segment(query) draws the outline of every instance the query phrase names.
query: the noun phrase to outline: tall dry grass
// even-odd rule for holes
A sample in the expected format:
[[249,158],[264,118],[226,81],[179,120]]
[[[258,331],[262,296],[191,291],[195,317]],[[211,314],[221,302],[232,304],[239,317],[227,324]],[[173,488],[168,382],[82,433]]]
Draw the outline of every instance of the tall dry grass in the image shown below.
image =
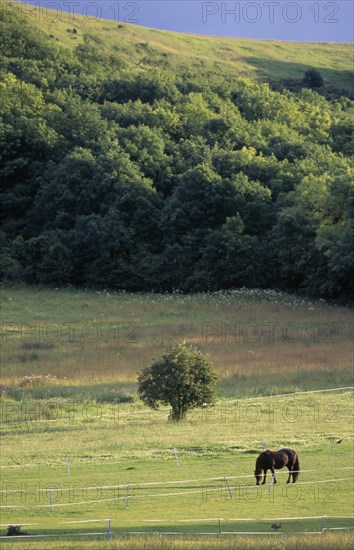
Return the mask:
[[183,537],[159,536],[143,537],[139,536],[114,539],[109,542],[104,540],[75,540],[65,541],[61,540],[33,541],[27,541],[23,539],[16,541],[5,541],[2,546],[8,550],[47,550],[51,549],[60,550],[181,550],[235,550],[322,550],[348,550],[353,548],[354,540],[353,534],[349,532],[340,533],[326,532],[322,534],[292,535],[286,538],[282,535],[266,536],[207,536],[200,539]]
[[198,346],[211,357],[218,375],[221,394],[230,395],[230,384],[242,395],[275,391],[279,388],[290,390],[351,385],[352,377],[353,318],[351,310],[272,291],[244,291],[196,295],[172,295],[114,294],[88,291],[5,289],[3,293],[3,333],[2,384],[10,386],[22,386],[29,375],[35,375],[37,384],[73,386],[117,383],[129,391],[134,391],[137,371],[158,358],[171,346],[183,340]]

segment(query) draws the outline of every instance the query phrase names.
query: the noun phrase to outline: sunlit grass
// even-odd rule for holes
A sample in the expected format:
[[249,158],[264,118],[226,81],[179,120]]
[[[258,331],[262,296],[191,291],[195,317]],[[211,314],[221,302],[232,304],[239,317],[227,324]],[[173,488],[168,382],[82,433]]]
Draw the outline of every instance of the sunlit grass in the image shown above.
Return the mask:
[[[184,424],[167,422],[168,411],[151,412],[134,403],[120,405],[104,404],[99,406],[86,403],[69,406],[65,402],[53,409],[48,401],[40,404],[4,402],[2,408],[2,490],[11,490],[1,494],[1,524],[38,522],[28,529],[32,534],[62,530],[61,521],[111,518],[115,533],[131,530],[198,532],[205,528],[203,518],[224,518],[224,530],[264,530],[263,518],[305,516],[303,520],[283,523],[285,532],[319,530],[320,519],[305,520],[306,516],[352,516],[353,471],[352,466],[352,428],[353,393],[341,392],[221,403],[213,409],[193,412]],[[279,448],[285,445],[295,448],[300,456],[301,473],[299,483],[285,490],[285,471],[277,474],[279,484],[269,494],[267,485],[259,495],[253,477],[255,459],[260,450],[262,441],[267,448]],[[344,527],[352,523],[349,519],[326,519],[326,527]],[[61,490],[53,495],[54,511],[50,514],[47,490],[50,486]],[[234,498],[229,498],[222,476],[227,476]],[[131,488],[129,508],[125,507],[125,497],[128,484]],[[240,518],[259,518],[251,523],[239,523]],[[69,458],[71,474],[68,478],[65,456]],[[82,526],[72,524],[69,532],[77,532]],[[177,449],[179,467],[175,462],[173,447]],[[213,520],[212,529],[218,528]],[[196,519],[189,524],[186,519]]]
[[[138,66],[142,63],[147,66],[155,66],[203,71],[203,73],[257,77],[274,80],[291,78],[302,79],[305,71],[310,67],[318,68],[329,83],[352,91],[352,53],[350,44],[332,43],[313,43],[297,42],[295,48],[293,42],[252,40],[247,39],[189,35],[146,28],[141,26],[104,20],[97,18],[80,16],[80,7],[75,12],[75,22],[65,11],[60,14],[56,10],[36,9],[32,6],[19,6],[25,15],[54,41],[69,49],[73,49],[84,42],[84,35],[94,37],[94,42],[103,53],[118,55],[129,67],[133,65]],[[78,32],[74,35],[70,32],[74,26]],[[1,0],[1,4],[6,4],[5,0]]]
[[40,388],[52,387],[51,394],[55,395],[54,387],[60,392],[60,387],[119,385],[125,392],[135,392],[137,371],[158,358],[171,346],[183,340],[200,347],[202,351],[209,354],[219,377],[219,391],[221,395],[250,395],[352,385],[352,337],[353,319],[351,310],[271,291],[242,291],[184,296],[180,295],[151,295],[84,291],[17,289],[3,289],[3,334],[2,385],[19,389],[27,394],[40,395]]

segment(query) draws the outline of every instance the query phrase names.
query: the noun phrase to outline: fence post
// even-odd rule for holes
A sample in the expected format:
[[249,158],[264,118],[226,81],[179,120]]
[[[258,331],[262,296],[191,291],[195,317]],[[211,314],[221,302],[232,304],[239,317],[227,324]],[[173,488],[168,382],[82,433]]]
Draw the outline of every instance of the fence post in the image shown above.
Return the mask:
[[129,492],[130,486],[128,483],[126,490],[125,504],[126,508],[127,509],[129,505]]
[[322,533],[324,533],[324,516],[322,513]]
[[176,449],[174,446],[174,454],[176,466],[179,467],[179,463],[177,454]]
[[51,514],[53,510],[52,509],[52,495],[50,490],[48,490],[49,500],[49,510]]
[[67,455],[66,455],[65,459],[67,466],[67,471],[69,478],[70,476],[70,470],[69,459]]
[[234,498],[233,497],[231,489],[228,481],[225,475],[224,477],[225,483],[229,493],[230,499]]
[[108,534],[107,532],[108,537],[108,541],[111,541],[111,519],[108,519]]
[[223,536],[222,535],[221,526],[221,520],[220,517],[218,521],[219,537]]

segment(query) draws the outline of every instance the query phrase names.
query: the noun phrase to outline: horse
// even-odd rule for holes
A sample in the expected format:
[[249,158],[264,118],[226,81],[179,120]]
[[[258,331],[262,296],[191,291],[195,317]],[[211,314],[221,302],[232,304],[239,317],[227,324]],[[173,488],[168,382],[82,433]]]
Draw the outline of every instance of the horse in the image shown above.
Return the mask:
[[256,468],[254,472],[256,480],[256,485],[260,485],[261,480],[264,472],[262,484],[263,486],[266,482],[267,469],[271,470],[273,476],[274,484],[277,482],[275,476],[274,469],[280,469],[286,466],[288,468],[289,472],[287,483],[290,483],[291,477],[292,475],[292,484],[297,481],[300,469],[299,459],[296,451],[288,448],[284,448],[277,451],[266,450],[259,455],[256,461]]

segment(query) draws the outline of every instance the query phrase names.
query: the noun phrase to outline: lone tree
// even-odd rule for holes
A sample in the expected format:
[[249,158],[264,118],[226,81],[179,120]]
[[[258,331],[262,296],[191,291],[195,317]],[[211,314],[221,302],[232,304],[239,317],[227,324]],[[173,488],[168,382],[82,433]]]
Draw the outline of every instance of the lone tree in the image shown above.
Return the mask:
[[319,88],[323,86],[324,82],[324,80],[321,74],[315,69],[310,69],[305,72],[303,79],[303,84],[308,87],[311,88]]
[[215,399],[215,391],[216,377],[211,362],[195,347],[182,343],[173,348],[158,361],[143,369],[138,378],[138,392],[143,402],[148,406],[156,410],[160,404],[172,406],[171,419],[175,421],[179,421],[185,418],[187,412],[191,409],[200,407],[206,404],[212,404]]

